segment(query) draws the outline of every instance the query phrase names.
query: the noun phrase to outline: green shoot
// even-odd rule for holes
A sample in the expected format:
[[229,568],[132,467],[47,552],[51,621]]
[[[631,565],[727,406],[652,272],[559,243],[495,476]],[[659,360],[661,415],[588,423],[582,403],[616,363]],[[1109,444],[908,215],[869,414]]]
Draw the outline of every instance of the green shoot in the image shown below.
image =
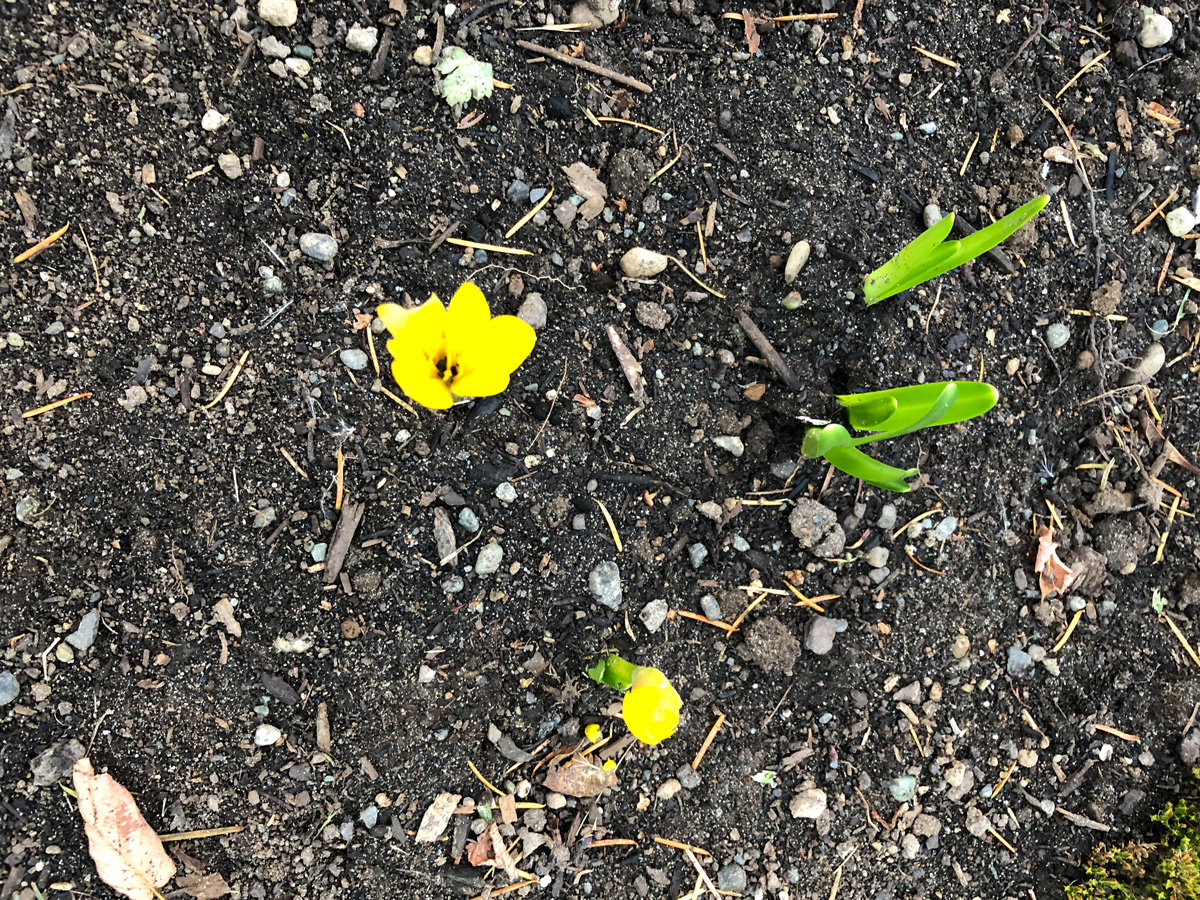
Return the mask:
[[948,214],[907,245],[885,264],[868,275],[864,283],[864,295],[868,306],[919,285],[968,262],[999,245],[1034,217],[1048,203],[1049,195],[1043,194],[1013,211],[998,221],[960,240],[945,242],[954,222],[954,213]]
[[879,462],[857,448],[862,445],[911,433],[924,428],[954,423],[978,416],[990,410],[999,398],[994,386],[979,382],[940,382],[858,394],[840,395],[836,398],[847,410],[851,428],[872,433],[853,438],[843,425],[833,424],[808,429],[802,443],[802,453],[809,458],[823,458],[843,472],[880,488],[897,492],[906,492],[912,489],[907,480],[918,474],[917,468],[901,469]]

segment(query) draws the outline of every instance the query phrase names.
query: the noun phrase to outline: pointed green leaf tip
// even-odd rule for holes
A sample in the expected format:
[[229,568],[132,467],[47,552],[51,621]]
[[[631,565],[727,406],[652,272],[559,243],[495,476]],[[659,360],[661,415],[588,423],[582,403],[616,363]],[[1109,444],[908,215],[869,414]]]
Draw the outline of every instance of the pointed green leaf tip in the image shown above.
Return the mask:
[[1039,213],[1049,200],[1049,194],[1043,194],[1013,211],[998,221],[958,241],[943,242],[953,225],[953,212],[940,220],[907,245],[885,264],[867,276],[864,285],[864,295],[868,306],[917,286],[968,262],[999,245]]

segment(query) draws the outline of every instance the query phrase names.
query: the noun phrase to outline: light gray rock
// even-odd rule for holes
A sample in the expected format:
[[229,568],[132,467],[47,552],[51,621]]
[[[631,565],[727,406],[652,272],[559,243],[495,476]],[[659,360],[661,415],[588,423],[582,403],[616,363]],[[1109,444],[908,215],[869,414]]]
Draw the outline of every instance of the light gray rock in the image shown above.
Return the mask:
[[793,818],[816,819],[826,811],[827,805],[827,800],[825,792],[816,788],[801,791],[793,796],[788,806]]
[[811,620],[807,633],[805,643],[806,648],[816,655],[821,656],[827,655],[832,649],[836,632],[836,624],[833,619],[825,616],[818,616]]
[[612,609],[617,609],[622,601],[622,594],[619,568],[615,562],[606,560],[596,565],[589,574],[588,587],[594,599],[602,605]]
[[254,743],[259,746],[270,746],[275,744],[281,737],[281,732],[276,726],[264,723],[258,726],[254,734]]
[[1185,765],[1190,766],[1194,765],[1200,758],[1200,728],[1193,728],[1188,732],[1179,745],[1179,753],[1181,760]]
[[789,516],[789,528],[803,549],[810,549],[818,545],[829,532],[838,525],[835,513],[827,507],[811,499],[803,498],[798,500],[795,507]]
[[1033,660],[1029,653],[1024,650],[1018,645],[1014,645],[1009,648],[1007,659],[1007,671],[1010,676],[1015,677],[1021,677],[1025,675],[1033,665]]
[[282,59],[287,57],[291,52],[291,48],[278,39],[273,35],[268,35],[259,41],[259,49],[267,58]]
[[669,608],[666,600],[659,598],[647,603],[640,613],[641,620],[650,633],[657,633],[666,620]]
[[1168,212],[1165,217],[1168,230],[1176,237],[1181,238],[1194,230],[1197,220],[1192,210],[1185,207],[1179,207]]
[[717,598],[711,594],[707,594],[702,597],[700,601],[701,613],[711,620],[718,621],[722,619],[723,612]]
[[360,371],[364,370],[368,367],[370,360],[366,352],[357,348],[349,348],[341,351],[339,356],[343,364],[353,371]]
[[635,314],[641,324],[653,330],[664,330],[669,323],[670,317],[664,307],[659,303],[651,301],[643,301],[638,303]]
[[703,543],[697,542],[688,547],[689,560],[694,569],[699,569],[710,553],[707,548]]
[[290,27],[296,23],[298,12],[296,0],[261,0],[258,4],[258,15],[269,24],[281,27]]
[[503,548],[497,543],[489,543],[481,549],[476,559],[475,568],[476,574],[485,576],[493,574],[498,571],[503,558]]
[[744,451],[744,443],[740,437],[728,435],[719,435],[712,438],[715,445],[728,452],[736,458],[742,457]]
[[1173,25],[1170,19],[1160,14],[1151,12],[1144,19],[1137,40],[1141,47],[1148,49],[1152,49],[1165,45],[1173,38]]
[[540,293],[533,292],[527,295],[517,313],[518,317],[536,330],[540,330],[546,325],[548,313],[547,306]]
[[218,165],[224,174],[232,180],[236,179],[242,176],[243,172],[241,161],[236,153],[226,152],[218,156]]
[[9,670],[0,671],[0,707],[5,706],[15,701],[19,694],[20,686],[14,674]]
[[1045,334],[1045,340],[1048,347],[1052,350],[1058,349],[1064,346],[1070,339],[1070,330],[1068,326],[1062,323],[1053,323],[1047,327]]
[[517,491],[514,485],[506,481],[498,485],[495,490],[495,496],[503,502],[508,503],[514,502],[517,498]]
[[745,891],[748,883],[747,874],[744,868],[736,863],[729,863],[721,868],[717,874],[717,886],[720,891],[740,894]]
[[459,524],[466,530],[472,533],[478,532],[480,525],[479,519],[472,509],[468,507],[464,507],[459,513],[458,518]]
[[321,233],[309,232],[300,237],[300,249],[305,255],[320,261],[327,261],[332,259],[337,255],[339,248],[335,239],[329,235]]
[[100,617],[99,610],[91,610],[82,617],[75,631],[66,638],[67,642],[80,651],[86,651],[95,643]]
[[378,31],[376,27],[365,27],[355,24],[350,27],[346,37],[346,48],[352,51],[364,53],[372,53],[378,44]]

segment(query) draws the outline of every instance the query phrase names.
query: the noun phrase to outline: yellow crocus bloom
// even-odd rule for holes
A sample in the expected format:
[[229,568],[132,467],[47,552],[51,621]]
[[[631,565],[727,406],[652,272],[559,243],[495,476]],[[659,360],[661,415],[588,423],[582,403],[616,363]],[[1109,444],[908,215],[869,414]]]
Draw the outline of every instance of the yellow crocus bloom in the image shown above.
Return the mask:
[[447,309],[435,293],[425,304],[411,310],[389,303],[381,304],[375,311],[392,336],[386,345],[392,357],[392,374],[400,388],[416,403],[432,409],[449,409],[457,398],[491,396],[503,392],[508,386],[511,375],[531,353],[536,341],[534,330],[526,323],[512,314],[492,317],[486,299],[476,285],[467,281],[457,289]]

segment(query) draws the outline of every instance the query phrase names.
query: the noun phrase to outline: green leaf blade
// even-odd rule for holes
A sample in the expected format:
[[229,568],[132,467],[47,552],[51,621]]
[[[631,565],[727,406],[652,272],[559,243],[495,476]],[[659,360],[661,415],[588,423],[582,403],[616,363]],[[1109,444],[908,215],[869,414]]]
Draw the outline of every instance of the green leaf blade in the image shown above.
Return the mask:
[[871,457],[854,447],[834,448],[825,454],[825,459],[842,472],[877,487],[899,493],[911,492],[912,486],[905,480],[918,475],[918,468],[900,469],[881,462]]
[[922,265],[924,261],[948,236],[953,225],[954,214],[950,213],[932,226],[904,247],[886,263],[867,276],[864,283],[864,295],[869,306],[896,293],[893,285],[907,280],[914,268]]

